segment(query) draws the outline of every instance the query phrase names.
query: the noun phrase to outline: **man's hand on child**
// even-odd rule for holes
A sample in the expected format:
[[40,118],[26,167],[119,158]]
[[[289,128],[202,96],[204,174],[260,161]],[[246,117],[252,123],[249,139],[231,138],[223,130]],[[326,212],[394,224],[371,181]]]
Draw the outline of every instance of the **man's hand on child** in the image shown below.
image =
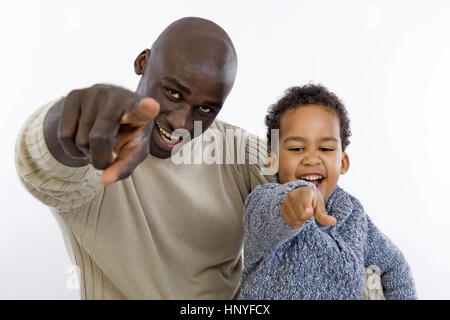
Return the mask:
[[328,214],[325,209],[324,200],[320,192],[310,187],[301,187],[292,191],[283,202],[281,209],[281,214],[283,219],[288,226],[294,229],[301,227],[307,220],[314,216],[317,222],[326,226],[332,226],[336,224],[336,219]]

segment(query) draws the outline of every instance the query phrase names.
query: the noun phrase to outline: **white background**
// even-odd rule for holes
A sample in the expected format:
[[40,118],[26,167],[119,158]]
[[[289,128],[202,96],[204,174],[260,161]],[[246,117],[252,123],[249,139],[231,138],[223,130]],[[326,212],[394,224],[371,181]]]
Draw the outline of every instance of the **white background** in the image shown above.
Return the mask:
[[382,231],[391,238],[404,253],[411,266],[420,299],[450,299],[449,199],[450,183],[449,163],[450,75],[450,1],[442,1],[190,1],[42,1],[0,1],[1,81],[1,155],[0,274],[0,299],[79,299],[79,292],[71,286],[71,265],[56,221],[48,209],[25,191],[17,178],[14,165],[14,146],[17,133],[28,116],[41,105],[65,94],[72,89],[87,86],[99,82],[113,83],[134,90],[139,78],[133,73],[133,62],[138,53],[150,46],[157,36],[170,22],[185,16],[199,16],[213,20],[228,32],[238,52],[239,66],[235,87],[218,117],[264,137],[265,133],[263,121],[268,105],[275,102],[289,86],[305,84],[310,81],[320,82],[343,99],[350,113],[353,134],[349,150],[352,168],[338,183],[362,201],[367,212]]

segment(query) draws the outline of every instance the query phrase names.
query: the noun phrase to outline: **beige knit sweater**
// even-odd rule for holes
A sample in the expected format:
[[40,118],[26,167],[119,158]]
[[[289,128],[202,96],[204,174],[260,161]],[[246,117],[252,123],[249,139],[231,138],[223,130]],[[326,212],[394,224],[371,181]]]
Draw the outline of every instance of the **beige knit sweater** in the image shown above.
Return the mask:
[[[46,113],[53,103],[49,103],[31,116],[24,126],[18,138],[16,149],[16,165],[20,179],[30,193],[52,209],[60,224],[73,263],[80,267],[81,299],[234,299],[239,292],[239,283],[242,266],[242,226],[243,204],[248,194],[258,185],[269,181],[261,173],[256,164],[227,164],[223,165],[193,164],[176,165],[171,159],[160,159],[150,156],[138,166],[129,178],[115,183],[105,188],[99,183],[100,172],[91,166],[73,168],[62,165],[53,158],[46,145],[43,133],[43,123]],[[246,141],[243,137],[255,138],[236,127],[217,121],[211,127],[226,142],[234,141],[236,154],[239,146]],[[244,133],[240,138],[226,136],[226,129]],[[258,150],[247,143],[246,155],[257,154]]]

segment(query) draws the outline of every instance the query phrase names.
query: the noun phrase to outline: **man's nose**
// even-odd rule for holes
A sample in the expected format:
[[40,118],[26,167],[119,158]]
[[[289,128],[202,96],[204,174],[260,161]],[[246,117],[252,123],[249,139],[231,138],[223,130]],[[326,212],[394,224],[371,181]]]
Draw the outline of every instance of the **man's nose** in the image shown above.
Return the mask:
[[191,107],[187,105],[183,105],[181,106],[175,110],[173,110],[167,115],[167,119],[169,123],[170,123],[174,130],[179,129],[185,129],[189,131],[193,129],[192,107]]

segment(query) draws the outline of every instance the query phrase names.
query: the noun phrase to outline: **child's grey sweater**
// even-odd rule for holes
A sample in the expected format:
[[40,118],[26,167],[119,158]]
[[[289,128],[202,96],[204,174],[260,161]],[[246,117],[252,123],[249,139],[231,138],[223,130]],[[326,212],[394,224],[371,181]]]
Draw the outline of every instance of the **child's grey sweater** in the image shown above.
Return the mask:
[[263,185],[254,190],[247,198],[245,205],[244,228],[244,270],[242,276],[242,288],[241,299],[361,299],[364,282],[364,267],[374,265],[380,269],[383,291],[386,299],[417,299],[415,285],[408,265],[399,249],[383,234],[379,231],[364,211],[360,202],[341,188],[337,186],[325,203],[327,212],[336,218],[337,222],[332,228],[318,224],[313,217],[306,221],[302,227],[293,229],[286,225],[280,214],[282,202],[290,192],[296,188],[305,186],[316,187],[310,183],[299,180],[285,184],[273,183]]

